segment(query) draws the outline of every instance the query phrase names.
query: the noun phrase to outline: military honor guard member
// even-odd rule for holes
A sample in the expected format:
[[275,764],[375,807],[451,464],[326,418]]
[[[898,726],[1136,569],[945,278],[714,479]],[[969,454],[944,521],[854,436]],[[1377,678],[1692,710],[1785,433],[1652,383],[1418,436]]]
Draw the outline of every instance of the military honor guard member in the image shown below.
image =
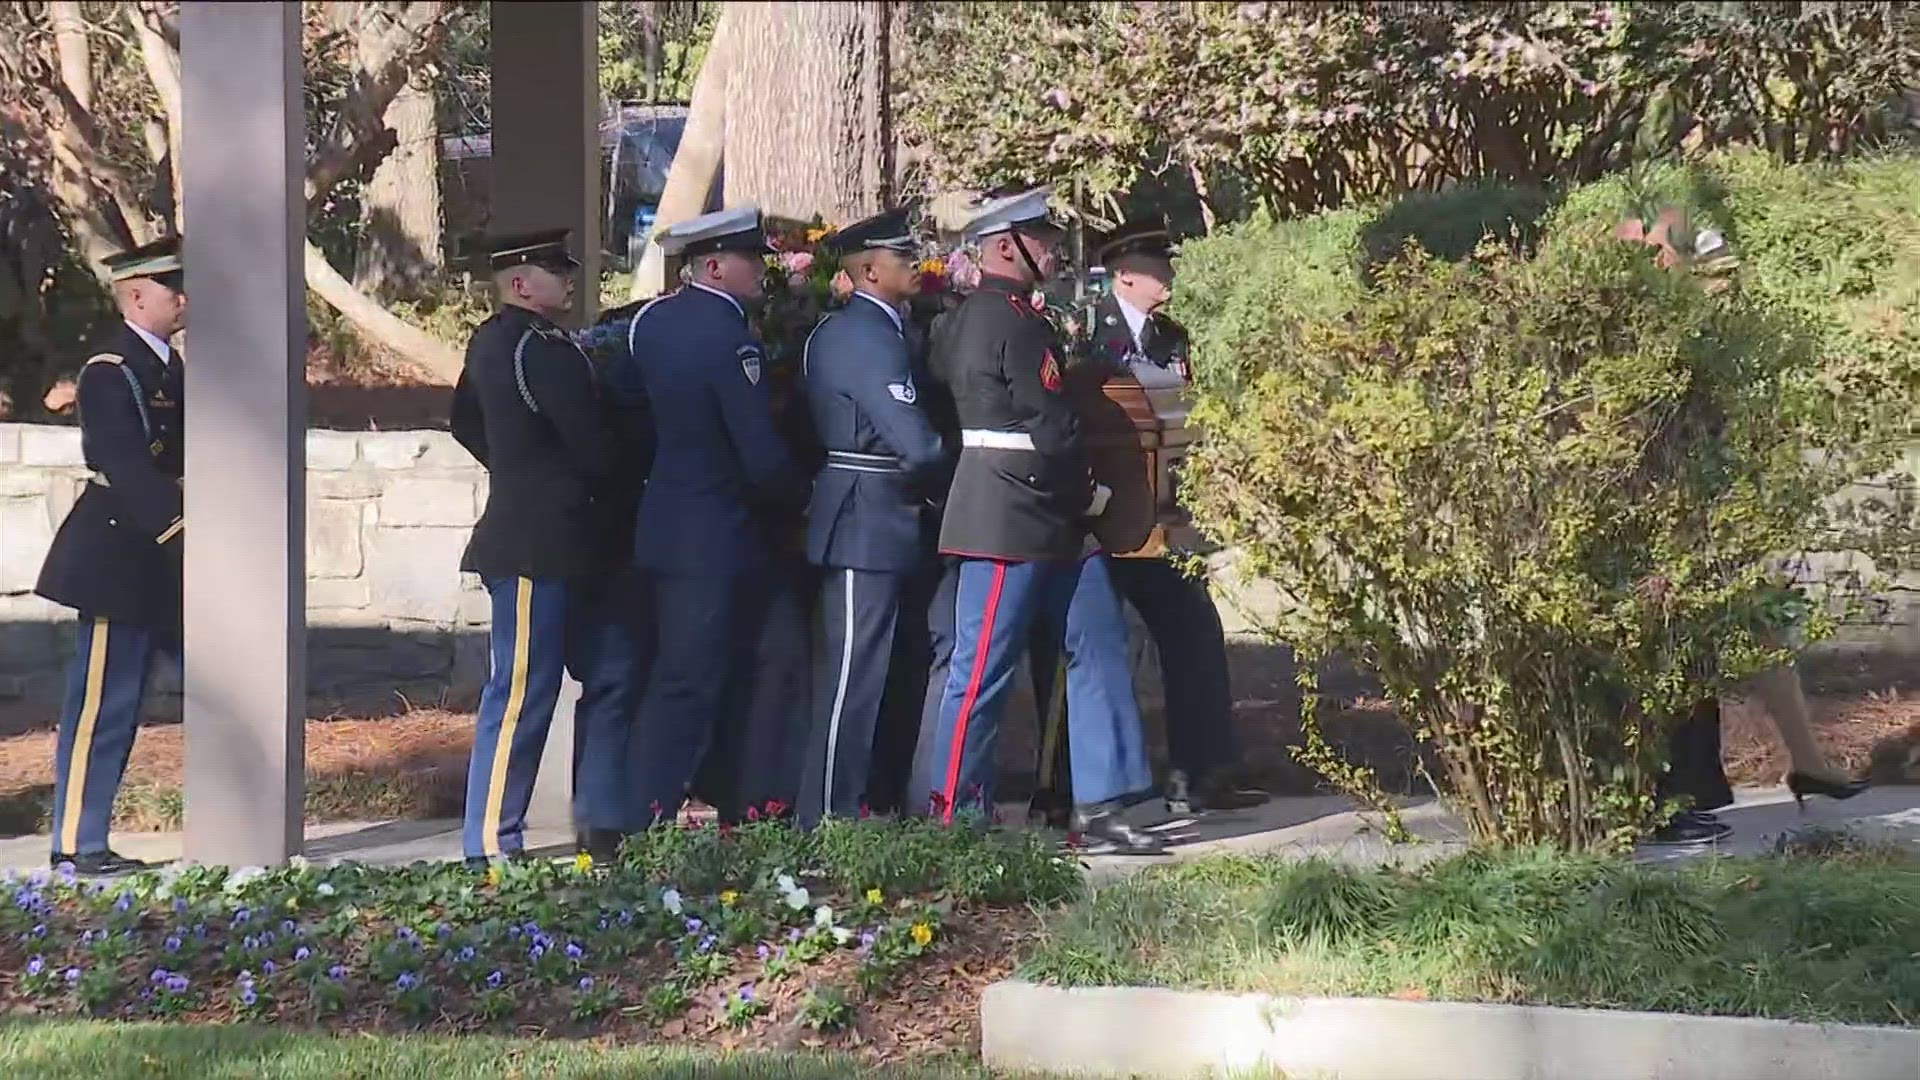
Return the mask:
[[[931,756],[937,811],[948,821],[961,806],[991,810],[998,720],[1033,621],[1065,627],[1087,544],[1087,519],[1098,516],[1112,491],[1093,481],[1072,407],[1061,394],[1066,353],[1053,327],[1038,309],[1034,291],[1052,275],[1062,234],[1049,219],[1045,188],[991,202],[970,222],[966,233],[980,245],[981,284],[942,325],[934,364],[948,377],[962,427],[962,449],[943,519],[939,548],[960,559],[955,601],[955,642]],[[1133,780],[1119,769],[1100,770],[1103,756],[1088,741],[1089,773],[1075,775],[1076,823],[1081,830],[1130,851],[1158,851],[1158,843],[1127,826],[1112,810]],[[1106,690],[1095,667],[1070,656],[1068,695],[1090,703]],[[1086,739],[1092,725],[1069,736]]]
[[[1165,542],[1155,542],[1137,551],[1112,551],[1105,568],[1120,596],[1139,613],[1159,653],[1166,707],[1166,729],[1171,772],[1165,789],[1171,810],[1242,810],[1268,801],[1266,793],[1233,785],[1228,774],[1238,757],[1232,726],[1232,704],[1223,625],[1204,583],[1187,576],[1167,558]],[[1193,378],[1186,330],[1163,312],[1174,287],[1173,251],[1163,222],[1148,219],[1124,223],[1104,239],[1095,256],[1108,273],[1112,289],[1094,305],[1083,330],[1072,378],[1085,378],[1091,384],[1132,381],[1155,397],[1186,390]],[[1057,694],[1042,748],[1059,744],[1058,725],[1071,713]],[[1070,790],[1068,758],[1055,754],[1048,763],[1061,764],[1056,788]],[[1039,664],[1035,674],[1047,675],[1047,665]]]
[[480,701],[467,785],[463,845],[470,866],[523,853],[526,812],[565,670],[582,683],[582,696],[576,710],[577,817],[583,844],[608,855],[619,833],[642,826],[620,794],[630,732],[636,648],[604,605],[609,567],[607,510],[595,502],[605,493],[615,462],[592,362],[555,320],[573,308],[578,264],[566,250],[567,229],[500,237],[490,244],[489,259],[500,310],[472,334],[453,403],[451,432],[489,472],[488,500],[463,556],[461,570],[479,574],[491,598],[491,671]]
[[[635,540],[636,563],[653,581],[658,650],[642,704],[635,795],[651,816],[671,821],[722,724],[743,731],[751,700],[753,660],[772,560],[764,520],[805,504],[809,482],[784,443],[771,410],[764,347],[751,330],[746,306],[761,297],[768,244],[758,210],[741,208],[704,215],[663,230],[656,238],[668,255],[683,259],[685,286],[643,307],[630,325],[628,353],[641,374],[654,416],[656,446]],[[784,742],[769,746],[747,737],[733,743],[741,754],[785,754]]]
[[818,606],[825,642],[816,659],[813,721],[804,756],[798,810],[802,825],[812,825],[828,814],[853,817],[865,807],[876,733],[910,747],[917,731],[926,676],[924,612],[901,604],[928,569],[921,514],[945,475],[943,445],[921,402],[903,309],[920,285],[909,211],[896,209],[846,227],[830,240],[854,286],[846,307],[827,315],[808,337],[804,358],[805,389],[826,460],[814,483],[808,517],[808,561],[825,571]]
[[186,326],[187,306],[178,238],[170,238],[113,257],[105,262],[123,323],[86,362],[77,381],[77,401],[88,482],[54,538],[36,585],[38,595],[78,611],[79,633],[56,744],[51,865],[71,864],[82,875],[112,875],[143,869],[147,864],[113,853],[108,844],[111,812],[141,717],[148,672],[157,654],[178,658],[180,645],[183,532],[183,374],[181,357],[168,342]]

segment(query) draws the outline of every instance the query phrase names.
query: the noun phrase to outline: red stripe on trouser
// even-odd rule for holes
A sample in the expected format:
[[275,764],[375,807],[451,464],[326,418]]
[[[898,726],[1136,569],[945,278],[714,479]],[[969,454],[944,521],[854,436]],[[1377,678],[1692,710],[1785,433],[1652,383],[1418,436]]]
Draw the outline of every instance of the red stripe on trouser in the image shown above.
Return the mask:
[[943,821],[950,824],[953,817],[965,739],[972,710],[977,698],[991,646],[992,633],[1006,573],[1006,564],[997,562],[985,607],[981,628],[976,639],[976,651],[967,688],[962,699],[956,720],[944,793]]

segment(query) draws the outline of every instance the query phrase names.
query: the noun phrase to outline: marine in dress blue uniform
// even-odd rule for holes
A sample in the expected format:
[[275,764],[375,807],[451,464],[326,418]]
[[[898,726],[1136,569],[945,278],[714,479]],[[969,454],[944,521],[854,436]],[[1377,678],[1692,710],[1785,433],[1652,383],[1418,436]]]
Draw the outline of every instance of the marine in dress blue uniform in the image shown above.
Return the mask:
[[[955,600],[955,642],[932,748],[933,804],[949,822],[959,808],[991,809],[998,722],[1016,666],[1035,620],[1064,631],[1089,540],[1086,520],[1099,515],[1111,490],[1093,481],[1073,410],[1062,394],[1065,353],[1052,325],[1038,311],[1028,293],[1045,279],[1060,232],[1047,219],[1045,189],[992,202],[971,221],[967,232],[981,243],[982,283],[942,325],[933,360],[953,392],[962,431],[962,448],[943,518],[939,548],[960,559]],[[1091,771],[1075,777],[1076,823],[1083,830],[1134,854],[1160,851],[1158,841],[1127,826],[1113,810],[1139,778],[1109,765],[1089,739],[1084,757]],[[1086,655],[1069,651],[1067,694],[1092,710],[1110,681]]]
[[[753,663],[774,555],[768,541],[767,520],[804,505],[809,485],[777,428],[767,382],[767,352],[750,327],[745,304],[758,298],[768,246],[757,209],[718,211],[669,228],[656,237],[666,253],[685,258],[687,284],[641,309],[629,328],[629,351],[652,405],[657,445],[635,539],[635,560],[653,582],[658,651],[641,709],[636,797],[653,817],[671,820],[722,725],[745,732],[751,703]],[[744,740],[740,753],[785,753],[784,742],[769,747]]]
[[157,656],[179,657],[184,526],[182,507],[184,383],[181,359],[167,341],[184,326],[186,306],[178,238],[170,238],[114,257],[106,263],[124,321],[86,362],[77,380],[77,401],[89,481],[54,538],[35,588],[38,595],[78,611],[79,633],[56,744],[52,864],[72,863],[84,875],[116,874],[142,869],[147,864],[115,854],[108,846],[111,811],[139,724],[149,668]]
[[608,794],[619,791],[630,731],[636,647],[607,603],[610,561],[606,498],[614,467],[613,448],[592,362],[553,319],[571,307],[578,263],[566,252],[566,229],[497,238],[490,246],[489,264],[500,292],[501,310],[473,332],[455,394],[451,427],[456,438],[489,471],[489,497],[462,559],[461,570],[479,574],[491,598],[491,670],[480,701],[467,785],[463,846],[470,865],[523,853],[526,812],[562,680],[568,671],[583,685],[576,717],[577,812],[585,841],[597,831],[618,833],[644,825]]
[[[1171,810],[1244,809],[1267,801],[1267,794],[1230,784],[1228,770],[1237,762],[1224,631],[1219,614],[1203,582],[1189,577],[1165,557],[1164,542],[1142,550],[1109,554],[1104,569],[1121,597],[1139,613],[1159,654],[1164,688],[1170,772],[1166,792]],[[1140,220],[1124,224],[1104,239],[1096,256],[1114,279],[1114,288],[1092,307],[1068,380],[1086,379],[1092,384],[1131,379],[1151,393],[1184,390],[1191,382],[1189,341],[1185,329],[1161,311],[1173,285],[1172,249],[1163,222]],[[1071,790],[1070,758],[1047,750],[1060,744],[1060,729],[1070,713],[1061,694],[1039,697],[1051,702],[1042,739],[1042,788],[1060,794]],[[1036,649],[1034,669],[1038,680],[1052,672],[1043,647]]]
[[917,729],[926,675],[924,609],[912,608],[913,585],[928,572],[922,515],[937,481],[945,479],[943,443],[921,404],[903,306],[918,288],[919,276],[909,212],[901,208],[849,225],[831,241],[856,286],[847,306],[826,316],[806,340],[804,363],[805,390],[826,461],[815,479],[808,516],[807,557],[824,572],[817,606],[824,635],[815,670],[813,723],[804,753],[798,808],[801,824],[810,826],[828,814],[851,817],[865,809],[876,737],[910,747]]

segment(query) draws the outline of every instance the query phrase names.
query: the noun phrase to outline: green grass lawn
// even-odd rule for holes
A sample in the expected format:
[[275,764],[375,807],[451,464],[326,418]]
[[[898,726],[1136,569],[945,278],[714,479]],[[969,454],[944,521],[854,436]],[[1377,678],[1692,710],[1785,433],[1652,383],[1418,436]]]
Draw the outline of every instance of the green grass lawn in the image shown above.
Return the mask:
[[1538,852],[1468,854],[1405,873],[1272,858],[1217,858],[1154,870],[1101,889],[1053,918],[1046,940],[1021,968],[1025,978],[1064,985],[1152,985],[1308,996],[1388,996],[1908,1025],[1920,1023],[1920,858],[1896,851],[1838,851],[1790,857],[1702,860],[1671,868]]
[[1012,1077],[966,1063],[867,1068],[845,1057],[801,1053],[721,1055],[680,1050],[619,1048],[564,1040],[510,1039],[486,1037],[331,1035],[243,1026],[196,1026],[149,1023],[130,1024],[63,1021],[0,1021],[0,1077],[27,1078],[230,1080],[269,1078],[273,1080],[458,1080],[509,1077],[572,1078],[625,1078],[629,1080],[983,1080]]

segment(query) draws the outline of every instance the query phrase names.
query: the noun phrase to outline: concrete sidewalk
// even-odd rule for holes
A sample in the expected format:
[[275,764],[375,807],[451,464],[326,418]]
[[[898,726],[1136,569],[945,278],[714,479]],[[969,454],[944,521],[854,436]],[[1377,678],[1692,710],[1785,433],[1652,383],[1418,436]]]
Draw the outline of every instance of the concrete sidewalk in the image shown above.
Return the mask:
[[[1375,815],[1358,813],[1344,796],[1284,798],[1244,812],[1169,818],[1158,801],[1141,804],[1128,814],[1138,825],[1152,829],[1171,842],[1169,857],[1145,858],[1101,854],[1097,849],[1082,856],[1093,876],[1107,879],[1147,866],[1217,854],[1279,853],[1302,858],[1319,855],[1361,864],[1416,863],[1464,849],[1468,838],[1459,823],[1434,800],[1411,801],[1402,812],[1403,822],[1421,842],[1410,845],[1388,844]],[[1783,833],[1803,825],[1844,826],[1920,848],[1920,785],[1874,788],[1847,802],[1813,799],[1802,816],[1784,789],[1741,789],[1736,805],[1720,814],[1736,831],[1719,844],[1682,848],[1642,848],[1639,858],[1661,861],[1715,854],[1756,854],[1771,851]],[[461,853],[459,820],[328,823],[308,827],[306,857],[317,862],[354,861],[385,866],[458,859]],[[183,842],[180,833],[119,833],[112,838],[115,849],[129,856],[156,861],[180,858]],[[30,870],[46,867],[50,840],[44,835],[0,839],[0,870]],[[572,838],[562,829],[540,829],[528,834],[529,848],[561,855],[570,853]],[[1022,821],[1025,805],[1003,805],[1003,821]]]

